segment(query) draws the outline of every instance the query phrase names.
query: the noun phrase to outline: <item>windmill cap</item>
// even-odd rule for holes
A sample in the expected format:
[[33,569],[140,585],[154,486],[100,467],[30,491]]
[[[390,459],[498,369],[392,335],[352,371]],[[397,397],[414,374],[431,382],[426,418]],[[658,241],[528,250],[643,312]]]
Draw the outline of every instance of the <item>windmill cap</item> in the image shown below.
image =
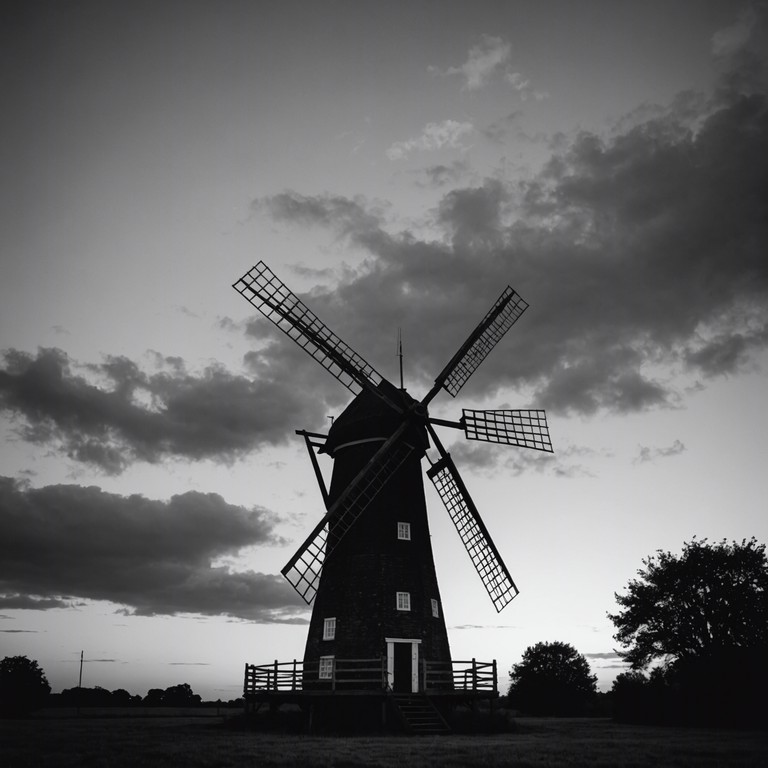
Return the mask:
[[[398,413],[373,392],[364,389],[334,421],[329,431],[323,451],[333,455],[339,448],[363,441],[386,440],[399,428],[415,401],[406,391],[387,387],[386,396],[403,408],[403,413]],[[426,430],[419,421],[415,421],[412,426],[405,434],[403,439],[423,452],[429,447]]]

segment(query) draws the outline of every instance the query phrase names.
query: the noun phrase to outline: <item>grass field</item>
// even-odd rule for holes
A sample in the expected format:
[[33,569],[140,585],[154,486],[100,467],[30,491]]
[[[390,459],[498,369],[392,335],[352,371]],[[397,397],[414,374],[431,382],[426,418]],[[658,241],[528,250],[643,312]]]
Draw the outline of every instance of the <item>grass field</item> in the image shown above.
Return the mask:
[[4,768],[46,768],[50,766],[78,768],[129,768],[145,766],[238,766],[302,766],[323,767],[378,766],[386,768],[509,766],[537,768],[557,766],[608,766],[641,768],[671,766],[768,767],[768,733],[617,725],[604,719],[549,719],[517,718],[513,732],[487,735],[418,738],[402,736],[325,737],[267,733],[232,726],[237,721],[214,715],[191,717],[187,715],[98,717],[83,712],[81,717],[51,715],[26,720],[0,721],[0,765]]

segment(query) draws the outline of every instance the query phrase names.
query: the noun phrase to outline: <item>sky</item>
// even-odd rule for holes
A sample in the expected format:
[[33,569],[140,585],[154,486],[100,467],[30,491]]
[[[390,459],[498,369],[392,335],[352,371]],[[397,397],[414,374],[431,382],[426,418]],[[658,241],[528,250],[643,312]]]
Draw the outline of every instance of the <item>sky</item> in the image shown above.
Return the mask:
[[83,684],[138,693],[187,681],[203,698],[235,699],[242,691],[243,665],[302,658],[309,613],[279,571],[325,510],[304,446],[295,429],[324,431],[350,400],[350,393],[234,292],[231,284],[262,259],[332,330],[387,378],[397,383],[396,339],[402,328],[406,388],[418,399],[507,284],[531,305],[454,400],[444,392],[429,406],[432,416],[457,420],[463,408],[545,408],[555,454],[466,441],[460,432],[440,431],[521,593],[497,615],[430,483],[426,489],[437,569],[453,658],[497,659],[501,686],[527,646],[540,641],[567,641],[587,657],[603,691],[623,667],[608,614],[647,556],[697,538],[768,541],[765,468],[768,457],[768,211],[766,5],[725,1],[327,2],[40,2],[7,3],[2,33],[0,181],[0,653],[38,659],[55,691],[75,686],[84,650]]

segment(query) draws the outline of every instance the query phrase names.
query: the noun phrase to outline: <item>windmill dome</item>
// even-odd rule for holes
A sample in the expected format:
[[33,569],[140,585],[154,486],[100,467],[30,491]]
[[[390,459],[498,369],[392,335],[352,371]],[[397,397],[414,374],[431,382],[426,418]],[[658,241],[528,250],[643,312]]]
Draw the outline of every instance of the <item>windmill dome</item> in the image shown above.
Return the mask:
[[[379,397],[368,390],[363,390],[333,423],[322,451],[335,457],[338,451],[369,441],[374,443],[383,441],[390,437],[401,425],[403,416],[388,405]],[[403,440],[417,450],[419,455],[423,455],[429,446],[427,432],[422,422],[415,421]],[[417,403],[405,390],[399,390],[392,387],[387,393],[388,398],[407,412]]]

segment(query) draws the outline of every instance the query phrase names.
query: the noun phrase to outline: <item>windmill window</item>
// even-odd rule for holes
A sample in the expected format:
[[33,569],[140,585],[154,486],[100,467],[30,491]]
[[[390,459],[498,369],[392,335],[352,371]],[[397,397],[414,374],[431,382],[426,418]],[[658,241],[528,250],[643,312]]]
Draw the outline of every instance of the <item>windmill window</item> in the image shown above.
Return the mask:
[[319,679],[332,679],[334,662],[334,656],[321,656],[319,660]]
[[411,611],[410,593],[406,592],[397,592],[397,610],[402,611]]
[[410,523],[406,522],[397,522],[397,536],[399,540],[411,540],[411,527]]
[[439,609],[438,600],[436,599],[431,599],[431,604],[432,616],[436,618],[439,618]]
[[325,617],[323,627],[323,640],[331,640],[335,639],[336,627],[336,617],[326,618]]

